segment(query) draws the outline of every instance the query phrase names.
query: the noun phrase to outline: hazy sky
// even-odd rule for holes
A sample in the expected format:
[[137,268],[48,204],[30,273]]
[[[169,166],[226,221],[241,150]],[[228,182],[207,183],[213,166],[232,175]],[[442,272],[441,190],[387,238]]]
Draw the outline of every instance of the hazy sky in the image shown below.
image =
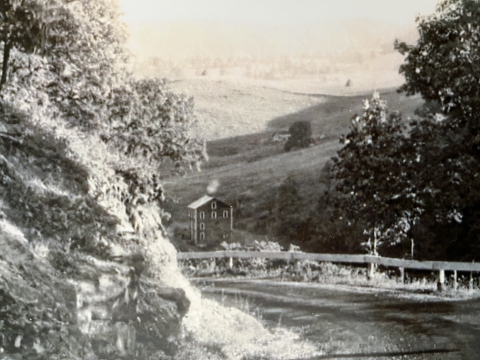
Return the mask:
[[125,15],[124,20],[129,23],[136,23],[149,22],[160,23],[191,19],[237,23],[280,24],[298,25],[302,24],[343,19],[352,17],[403,24],[413,23],[417,14],[428,14],[434,11],[437,0],[119,0]]

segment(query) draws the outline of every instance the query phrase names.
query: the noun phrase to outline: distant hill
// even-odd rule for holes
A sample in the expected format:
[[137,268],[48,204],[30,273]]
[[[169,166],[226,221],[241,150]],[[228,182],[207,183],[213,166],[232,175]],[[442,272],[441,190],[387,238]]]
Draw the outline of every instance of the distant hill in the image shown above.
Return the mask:
[[216,22],[198,21],[181,21],[158,24],[152,23],[134,24],[130,26],[130,46],[139,59],[156,56],[168,60],[176,61],[190,57],[222,57],[241,56],[262,57],[295,56],[305,54],[338,54],[349,49],[366,52],[382,50],[386,53],[393,52],[393,42],[396,37],[408,42],[416,40],[416,33],[414,25],[403,25],[379,22],[361,19],[354,19],[350,21],[342,21],[307,24],[295,27],[287,25],[279,26],[255,24],[251,23],[235,24]]

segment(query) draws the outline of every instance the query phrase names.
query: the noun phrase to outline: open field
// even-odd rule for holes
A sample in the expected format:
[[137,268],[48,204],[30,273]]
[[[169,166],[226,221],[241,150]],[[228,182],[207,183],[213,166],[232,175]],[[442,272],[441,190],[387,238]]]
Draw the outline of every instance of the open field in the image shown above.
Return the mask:
[[393,76],[391,71],[374,75],[380,79],[385,79],[385,82],[379,82],[377,87],[370,82],[349,87],[345,87],[345,82],[351,78],[348,74],[339,79],[340,75],[327,79],[321,79],[317,77],[307,77],[289,80],[261,80],[244,78],[206,77],[195,77],[177,80],[170,83],[169,87],[172,91],[194,97],[198,124],[195,133],[206,140],[214,140],[284,128],[285,124],[274,120],[292,115],[312,117],[315,122],[329,122],[336,118],[349,119],[351,112],[360,111],[363,99],[370,98],[375,89],[385,95],[392,109],[406,109],[406,115],[411,115],[412,104],[416,105],[420,100],[416,97],[410,98],[397,94],[395,90],[402,82],[395,73],[395,80],[388,80]]
[[257,86],[246,81],[233,81],[217,80],[210,78],[194,78],[186,80],[181,80],[170,83],[169,86],[174,92],[183,93],[189,96],[193,96],[195,100],[195,109],[198,119],[198,126],[195,130],[197,136],[210,140],[261,132],[266,129],[268,121],[285,114],[296,112],[308,107],[320,104],[322,99],[312,96],[293,93],[265,86]]

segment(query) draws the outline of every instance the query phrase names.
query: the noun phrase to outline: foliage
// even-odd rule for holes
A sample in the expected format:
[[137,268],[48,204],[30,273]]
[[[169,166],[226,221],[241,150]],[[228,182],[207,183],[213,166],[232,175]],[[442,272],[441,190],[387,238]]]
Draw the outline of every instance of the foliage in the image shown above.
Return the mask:
[[340,197],[333,188],[330,188],[319,198],[315,209],[306,217],[305,221],[307,225],[307,237],[300,243],[303,250],[309,252],[323,253],[356,254],[363,252],[359,239],[363,239],[363,224],[359,221],[354,222],[350,221],[342,207],[339,205]]
[[19,48],[26,52],[31,53],[41,46],[43,40],[42,27],[42,23],[40,19],[44,9],[41,3],[34,1],[21,2],[9,0],[11,1],[3,1],[0,5],[0,12],[2,21],[0,25],[0,39],[3,43],[3,51],[2,74],[0,82],[0,89],[6,83],[8,66],[11,51],[13,47]]
[[376,241],[387,240],[391,243],[401,241],[397,234],[402,234],[402,221],[414,221],[416,212],[421,211],[414,202],[408,200],[416,197],[411,187],[407,186],[407,174],[404,169],[404,164],[408,161],[409,145],[403,133],[405,128],[398,113],[388,114],[386,102],[381,100],[378,94],[374,94],[372,100],[364,102],[364,112],[362,117],[355,115],[352,119],[351,132],[339,140],[345,145],[333,159],[333,165],[331,171],[333,179],[332,187],[340,195],[336,207],[341,207],[350,222],[361,222],[366,232],[374,243],[370,248],[371,253],[377,253],[377,245]]
[[289,131],[290,136],[285,144],[284,148],[287,152],[294,148],[304,148],[309,146],[312,142],[312,133],[311,126],[310,122],[306,121],[297,121],[290,126]]
[[[343,234],[358,226],[365,229],[369,238],[365,245],[375,254],[378,241],[395,246],[396,251],[407,251],[405,240],[410,240],[411,256],[425,259],[472,260],[479,256],[478,246],[480,239],[478,215],[480,210],[479,176],[480,172],[480,124],[477,117],[479,100],[477,85],[480,79],[477,63],[479,48],[479,2],[467,0],[445,0],[440,3],[435,14],[418,19],[419,41],[412,46],[396,41],[395,48],[406,57],[400,69],[407,82],[398,90],[409,95],[420,93],[426,102],[416,113],[416,118],[407,128],[403,125],[400,115],[395,113],[388,116],[386,104],[377,97],[366,103],[363,116],[353,118],[351,132],[340,140],[345,144],[334,160],[332,172],[332,184],[326,198],[335,209],[334,224],[347,223],[340,227]],[[393,249],[383,248],[382,254],[392,254]],[[316,214],[328,214],[328,208]]]
[[[426,106],[418,112],[419,119],[413,122],[410,131],[418,163],[411,171],[415,171],[412,181],[418,189],[422,189],[418,194],[426,209],[421,220],[421,224],[425,231],[446,249],[442,256],[448,259],[474,259],[480,255],[478,245],[480,241],[479,223],[480,199],[479,187],[480,161],[480,125],[478,115],[480,108],[478,84],[480,80],[480,70],[478,63],[480,52],[480,3],[472,0],[445,0],[438,5],[436,12],[432,15],[419,19],[418,26],[420,38],[414,46],[396,41],[396,49],[405,56],[405,64],[399,69],[405,76],[406,82],[399,90],[409,94],[420,93],[427,102]],[[445,230],[447,226],[449,240],[439,229]]]
[[480,6],[476,0],[444,0],[438,4],[435,14],[418,19],[418,29],[420,37],[416,45],[408,45],[402,42],[395,43],[396,48],[402,55],[406,55],[405,62],[400,68],[400,72],[405,75],[406,83],[398,90],[411,94],[420,93],[425,100],[432,101],[441,105],[444,112],[460,111],[461,115],[474,115],[473,110],[478,106],[479,90],[477,85],[480,78],[480,68],[478,64],[480,53]]
[[166,90],[164,81],[156,79],[149,79],[139,80],[131,79],[127,83],[114,90],[110,116],[110,136],[108,140],[115,144],[127,156],[142,156],[149,161],[159,162],[169,159],[174,163],[177,173],[185,166],[190,169],[197,166],[206,156],[203,143],[193,137],[191,131],[191,127],[195,118],[193,111],[193,99],[174,94]]
[[276,191],[277,192],[276,197],[268,227],[269,234],[280,241],[284,245],[288,247],[290,243],[295,242],[305,237],[304,231],[305,227],[302,214],[303,200],[299,193],[300,185],[296,179],[292,176],[288,176],[281,184]]
[[[140,157],[157,163],[168,158],[174,163],[176,172],[181,172],[183,168],[196,168],[206,156],[202,143],[192,136],[191,129],[194,124],[193,100],[176,95],[167,90],[163,81],[155,79],[145,80],[136,80],[127,71],[129,55],[125,47],[126,33],[123,25],[119,20],[119,8],[116,0],[91,1],[87,0],[74,1],[56,0],[48,3],[32,0],[19,3],[14,6],[18,11],[33,13],[41,33],[41,40],[27,48],[13,42],[7,82],[0,93],[5,100],[36,114],[47,111],[54,116],[61,116],[63,120],[83,130],[95,130],[101,133],[104,140],[126,155]],[[15,20],[15,26],[22,30],[31,25],[24,15]],[[42,11],[35,11],[39,6]]]
[[[25,90],[34,96],[27,97],[30,103],[45,105],[46,97],[64,115],[67,121],[89,127],[97,126],[106,110],[105,105],[112,88],[124,78],[124,70],[127,53],[125,49],[126,33],[119,19],[119,10],[117,2],[112,0],[91,1],[85,0],[72,2],[61,0],[48,2],[32,0],[23,2],[12,1],[12,11],[19,13],[33,14],[29,17],[25,16],[13,18],[17,32],[30,39],[30,27],[35,24],[35,29],[40,35],[32,38],[37,40],[28,47],[22,45],[19,41],[11,42],[11,55],[7,81],[2,92],[3,97],[9,99],[19,95],[26,96]],[[41,67],[42,76],[36,75],[40,61],[44,61]],[[7,45],[10,38],[8,33],[3,36]],[[10,48],[4,48],[4,56]]]

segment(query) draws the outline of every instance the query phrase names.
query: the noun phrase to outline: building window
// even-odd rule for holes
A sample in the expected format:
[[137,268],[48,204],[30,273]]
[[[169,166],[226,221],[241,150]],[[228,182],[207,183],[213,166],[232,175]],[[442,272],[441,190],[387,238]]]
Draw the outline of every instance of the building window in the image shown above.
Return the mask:
[[214,200],[211,205],[212,210],[213,209],[216,209],[217,208],[217,204]]
[[200,230],[205,230],[205,223],[200,223]]
[[205,212],[201,211],[199,214],[199,218],[202,219],[206,218],[205,217]]
[[224,210],[223,213],[223,218],[228,218],[229,214],[228,215],[228,210]]
[[216,211],[212,211],[211,213],[211,217],[212,219],[216,219],[217,218],[217,214]]
[[204,240],[205,238],[205,233],[204,232],[200,232],[200,240]]

